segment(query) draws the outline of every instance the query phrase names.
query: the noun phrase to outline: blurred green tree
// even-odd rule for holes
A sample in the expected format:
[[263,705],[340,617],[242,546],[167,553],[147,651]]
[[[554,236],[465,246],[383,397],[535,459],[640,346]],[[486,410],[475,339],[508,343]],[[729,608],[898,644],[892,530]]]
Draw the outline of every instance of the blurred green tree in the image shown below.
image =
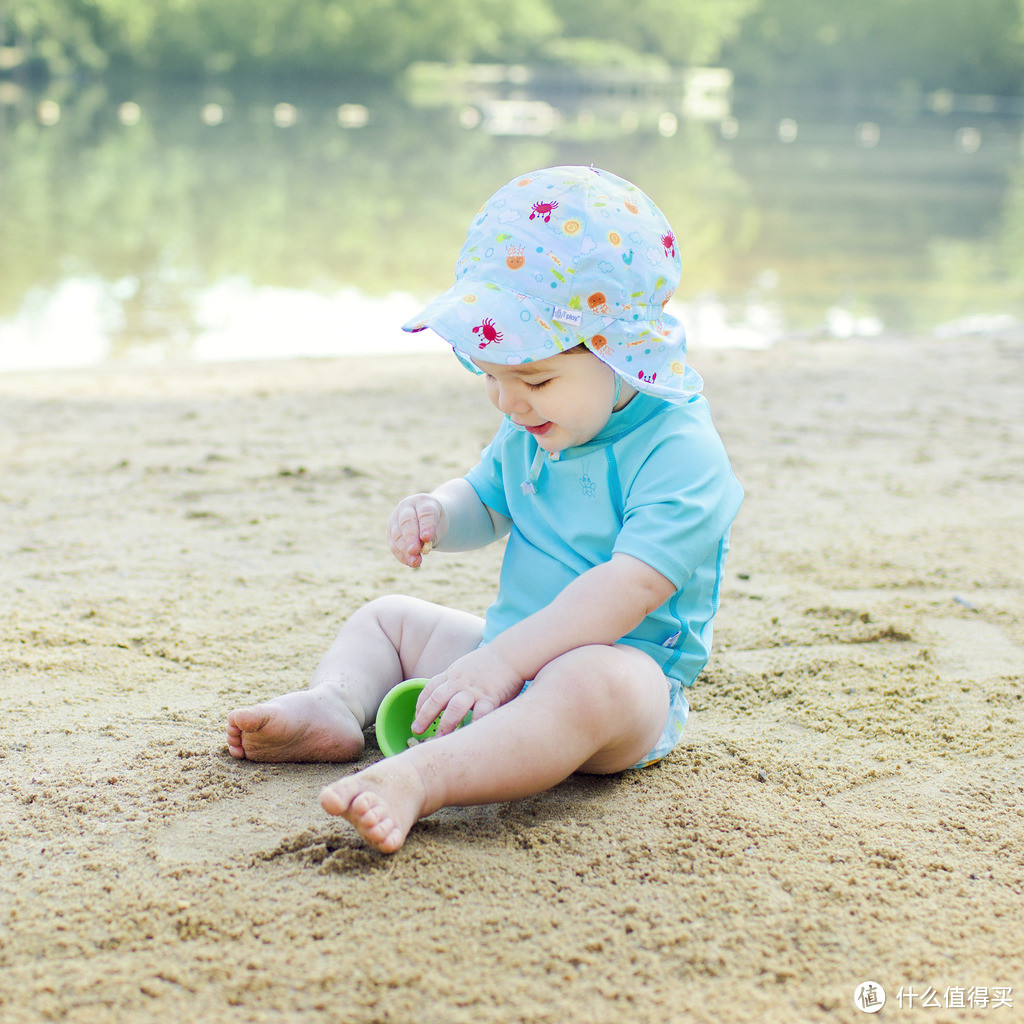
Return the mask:
[[396,77],[412,60],[526,59],[561,27],[547,0],[444,0],[263,0],[258,5],[244,0],[58,0],[11,0],[0,14],[0,44],[21,49],[59,76],[77,68],[99,72],[108,68],[142,70],[183,77],[201,73],[216,73]]
[[884,90],[929,91],[942,89],[957,93],[987,93],[1018,96],[1024,87],[1024,0],[979,0],[939,3],[934,0],[862,0],[849,4],[837,4],[830,0],[761,0],[759,7],[744,22],[741,34],[724,48],[723,61],[735,70],[739,84],[864,92]]
[[980,0],[940,3],[935,0],[861,0],[847,5],[825,0],[404,0],[171,0],[8,0],[0,9],[0,47],[6,47],[6,64],[46,66],[52,73],[132,69],[182,77],[215,74],[397,78],[412,61],[546,61],[603,66],[651,61],[680,67],[718,61],[733,69],[740,84],[840,90],[948,90],[959,93],[1020,94],[1024,89],[1024,0]]
[[100,13],[86,3],[75,0],[9,0],[0,10],[0,45],[8,49],[11,69],[62,75],[79,68],[97,71],[107,68],[107,55],[103,46],[104,27]]
[[[426,0],[335,0],[325,3],[302,0],[265,0],[256,7],[245,0],[176,0],[164,3],[156,13],[148,39],[133,51],[133,59],[147,68],[168,73],[199,70],[217,72],[393,77],[415,59],[460,60],[499,56],[504,39],[519,57],[528,52],[540,37],[558,28],[545,0],[509,4],[496,0],[447,0],[442,4]],[[127,0],[100,0],[119,5]]]
[[613,42],[640,55],[653,55],[672,65],[681,66],[706,64],[717,59],[724,41],[737,34],[746,15],[758,5],[758,0],[606,0],[558,0],[556,8],[564,24],[562,38],[569,41],[594,41]]
[[[724,38],[735,33],[756,0],[540,0],[344,0],[263,0],[258,4],[235,0],[11,0],[7,12],[0,15],[0,40],[26,47],[59,75],[76,66],[87,69],[134,68],[180,76],[207,73],[398,76],[412,61],[528,61],[537,59],[572,60],[582,53],[598,54],[596,59],[635,62],[648,54],[675,65],[706,62],[715,58]],[[587,49],[596,40],[606,46]],[[584,43],[567,48],[557,43]]]

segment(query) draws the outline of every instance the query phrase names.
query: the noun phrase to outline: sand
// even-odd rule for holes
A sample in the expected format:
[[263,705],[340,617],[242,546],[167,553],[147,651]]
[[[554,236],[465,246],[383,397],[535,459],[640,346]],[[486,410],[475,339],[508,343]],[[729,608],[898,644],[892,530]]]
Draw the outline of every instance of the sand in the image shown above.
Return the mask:
[[[491,598],[501,550],[430,557],[418,573],[391,560],[382,525],[395,500],[467,468],[496,425],[478,382],[445,355],[382,364],[355,360],[98,370],[0,376],[0,910],[0,1019],[3,1023],[169,1021],[437,1024],[858,1021],[854,989],[872,979],[889,993],[882,1021],[1024,1020],[1024,388],[1024,337],[1006,336],[781,344],[769,352],[696,352],[694,359],[748,497],[735,528],[713,659],[693,690],[694,713],[684,741],[661,766],[608,779],[574,778],[543,796],[490,808],[446,809],[419,825],[395,857],[368,852],[348,825],[321,812],[317,790],[348,767],[237,763],[225,751],[222,720],[231,707],[302,686],[346,615],[369,598],[398,590],[482,612]],[[371,739],[361,765],[381,756]]]

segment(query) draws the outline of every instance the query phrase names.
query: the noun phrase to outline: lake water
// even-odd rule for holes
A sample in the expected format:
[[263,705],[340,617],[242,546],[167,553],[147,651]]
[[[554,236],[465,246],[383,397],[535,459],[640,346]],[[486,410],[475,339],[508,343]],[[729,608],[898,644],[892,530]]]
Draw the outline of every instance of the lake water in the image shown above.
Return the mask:
[[93,365],[106,361],[221,360],[444,348],[426,335],[402,335],[397,326],[448,283],[468,220],[489,193],[518,173],[557,163],[593,163],[633,179],[660,203],[675,228],[684,264],[684,281],[672,305],[687,325],[691,346],[764,346],[791,335],[841,337],[942,331],[968,334],[1024,319],[1024,160],[1021,115],[981,99],[913,98],[856,106],[797,97],[731,97],[730,104],[691,112],[677,96],[629,92],[532,94],[482,88],[448,96],[428,90],[388,94],[284,89],[252,96],[215,88],[186,92],[94,86],[39,96],[0,82],[0,371]]

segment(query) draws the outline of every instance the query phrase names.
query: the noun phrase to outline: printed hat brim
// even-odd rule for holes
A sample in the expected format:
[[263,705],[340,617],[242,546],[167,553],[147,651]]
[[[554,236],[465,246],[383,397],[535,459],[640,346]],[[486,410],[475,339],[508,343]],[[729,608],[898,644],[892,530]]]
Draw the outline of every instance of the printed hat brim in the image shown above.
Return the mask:
[[460,362],[475,373],[482,372],[473,360],[514,365],[545,359],[582,344],[636,389],[673,402],[685,401],[702,391],[703,380],[686,362],[685,332],[677,319],[664,311],[659,321],[629,320],[602,315],[597,312],[566,309],[521,292],[513,292],[496,285],[465,279],[459,281],[402,326],[403,331],[414,333],[429,328],[451,345]]
[[665,309],[680,280],[681,265],[674,233],[660,209],[637,186],[612,173],[588,166],[560,166],[534,171],[509,181],[490,197],[471,222],[455,268],[456,283],[403,328],[410,332],[430,327],[453,347],[461,360],[473,369],[473,359],[512,365],[543,359],[583,344],[632,387],[674,401],[686,401],[701,389],[700,377],[686,366],[685,331]]

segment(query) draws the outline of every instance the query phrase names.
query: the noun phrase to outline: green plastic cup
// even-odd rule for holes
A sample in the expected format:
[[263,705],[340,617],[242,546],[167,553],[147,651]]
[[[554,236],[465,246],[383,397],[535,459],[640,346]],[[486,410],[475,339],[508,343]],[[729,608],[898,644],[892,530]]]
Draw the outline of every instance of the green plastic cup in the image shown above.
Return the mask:
[[[378,744],[383,754],[388,757],[408,749],[410,739],[422,741],[435,735],[440,721],[440,715],[430,724],[424,733],[418,734],[411,731],[416,712],[416,704],[420,693],[428,681],[425,677],[403,681],[386,694],[378,710],[376,718],[376,735]],[[472,715],[471,711],[456,728],[460,728],[470,722]]]

